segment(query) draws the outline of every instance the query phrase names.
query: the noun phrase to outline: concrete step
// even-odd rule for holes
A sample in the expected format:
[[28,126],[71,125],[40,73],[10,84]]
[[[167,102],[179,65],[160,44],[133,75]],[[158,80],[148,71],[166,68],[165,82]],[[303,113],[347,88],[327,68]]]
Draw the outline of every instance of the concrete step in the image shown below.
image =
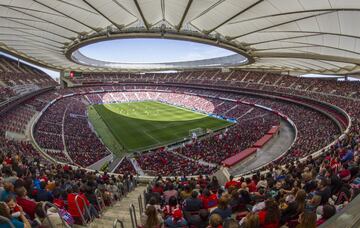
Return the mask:
[[[138,221],[140,221],[140,217],[138,201],[138,195],[142,195],[143,198],[143,193],[147,186],[143,186],[139,185],[135,190],[131,192],[125,197],[110,207],[105,209],[101,215],[100,218],[96,219],[89,224],[88,227],[97,228],[102,228],[107,227],[111,228],[115,219],[120,219],[124,224],[124,228],[130,228],[132,227],[130,215],[129,210],[130,204],[134,204]],[[83,226],[74,226],[77,227],[85,227]]]

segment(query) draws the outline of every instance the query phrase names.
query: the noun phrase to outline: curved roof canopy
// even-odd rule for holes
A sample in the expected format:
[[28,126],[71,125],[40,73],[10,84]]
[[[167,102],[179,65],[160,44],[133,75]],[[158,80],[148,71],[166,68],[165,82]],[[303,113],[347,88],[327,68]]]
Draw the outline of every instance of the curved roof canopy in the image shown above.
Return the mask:
[[356,25],[360,18],[360,0],[215,0],[26,0],[2,0],[0,4],[0,49],[41,65],[56,69],[87,71],[115,70],[105,66],[97,68],[80,64],[71,59],[71,54],[83,45],[101,40],[126,37],[162,37],[176,39],[184,39],[218,45],[235,51],[249,58],[248,65],[238,66],[239,68],[273,70],[309,73],[346,74],[360,71],[360,27]]

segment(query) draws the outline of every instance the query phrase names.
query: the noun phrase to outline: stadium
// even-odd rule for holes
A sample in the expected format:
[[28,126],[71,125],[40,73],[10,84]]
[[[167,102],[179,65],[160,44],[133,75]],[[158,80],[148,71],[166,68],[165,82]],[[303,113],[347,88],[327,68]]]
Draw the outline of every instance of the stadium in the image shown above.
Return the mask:
[[14,0],[0,2],[0,178],[0,227],[45,227],[206,228],[230,227],[257,228],[360,227],[359,207],[360,199],[360,78],[360,31],[356,23],[360,18],[360,2],[353,0],[241,0],[56,0]]

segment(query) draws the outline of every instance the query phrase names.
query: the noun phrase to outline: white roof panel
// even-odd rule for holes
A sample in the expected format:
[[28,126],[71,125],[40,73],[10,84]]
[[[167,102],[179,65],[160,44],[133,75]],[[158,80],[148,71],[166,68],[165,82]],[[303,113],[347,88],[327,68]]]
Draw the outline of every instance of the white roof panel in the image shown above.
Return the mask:
[[96,68],[82,65],[72,61],[65,56],[66,50],[87,39],[115,35],[137,32],[143,34],[161,34],[164,24],[169,33],[174,35],[217,39],[242,50],[250,55],[255,61],[246,66],[247,68],[282,69],[287,70],[300,69],[305,72],[325,72],[326,70],[351,73],[355,65],[360,65],[360,27],[356,24],[360,19],[360,0],[221,0],[55,0],[3,0],[0,4],[0,48],[7,51],[42,64],[59,69],[70,69],[107,70],[107,68]]

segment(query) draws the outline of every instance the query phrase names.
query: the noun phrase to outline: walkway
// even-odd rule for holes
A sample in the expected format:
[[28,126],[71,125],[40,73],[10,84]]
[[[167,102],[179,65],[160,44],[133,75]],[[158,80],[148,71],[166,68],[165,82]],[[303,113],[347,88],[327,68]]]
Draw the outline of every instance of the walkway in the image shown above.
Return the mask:
[[[134,205],[136,209],[136,214],[139,222],[140,217],[139,212],[139,208],[138,199],[139,195],[143,195],[144,190],[148,187],[145,185],[138,185],[133,191],[129,193],[123,198],[112,206],[107,209],[106,210],[101,216],[99,219],[95,219],[90,225],[89,223],[89,227],[96,228],[112,227],[113,223],[115,219],[119,219],[123,221],[124,225],[125,228],[132,228],[129,210],[129,206],[132,204]],[[76,226],[79,227],[84,227],[82,226]]]
[[280,124],[280,134],[269,142],[262,148],[258,150],[256,158],[254,158],[242,163],[240,163],[229,169],[230,174],[235,176],[236,175],[247,172],[269,162],[273,160],[279,156],[287,150],[290,146],[294,140],[295,136],[295,132],[292,126],[287,122],[281,119]]

